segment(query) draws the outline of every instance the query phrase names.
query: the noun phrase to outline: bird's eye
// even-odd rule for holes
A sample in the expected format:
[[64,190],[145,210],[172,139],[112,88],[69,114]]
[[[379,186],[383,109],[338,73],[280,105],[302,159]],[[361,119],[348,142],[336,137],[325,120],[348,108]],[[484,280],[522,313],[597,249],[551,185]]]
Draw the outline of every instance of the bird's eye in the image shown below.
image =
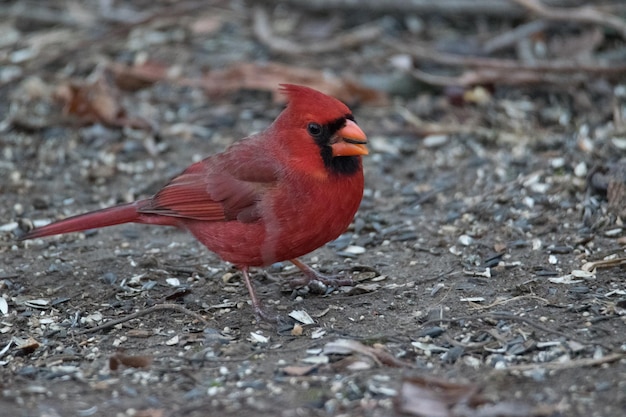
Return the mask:
[[307,127],[308,133],[312,136],[317,137],[321,135],[322,133],[322,127],[317,123],[309,123]]

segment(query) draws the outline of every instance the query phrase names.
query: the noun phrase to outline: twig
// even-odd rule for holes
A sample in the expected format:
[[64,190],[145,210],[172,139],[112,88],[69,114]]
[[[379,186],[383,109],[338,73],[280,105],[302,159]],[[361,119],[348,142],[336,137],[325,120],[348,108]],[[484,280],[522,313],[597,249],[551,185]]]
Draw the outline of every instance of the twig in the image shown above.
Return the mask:
[[[327,13],[331,11],[365,11],[376,14],[385,13],[426,15],[424,14],[456,15],[462,17],[473,16],[494,16],[510,18],[520,18],[526,16],[527,12],[513,1],[493,0],[440,0],[436,1],[428,0],[337,0],[287,0],[261,1],[254,1],[265,6],[269,3],[284,5],[289,4],[299,10],[307,10]],[[551,7],[574,7],[580,5],[580,0],[548,0]],[[608,13],[619,14],[623,9],[623,4],[597,5],[596,10],[604,9]]]
[[[330,10],[355,10],[379,13],[405,13],[426,14],[433,13],[449,15],[453,14],[461,16],[497,16],[513,18],[519,18],[525,15],[524,9],[510,2],[499,0],[441,0],[435,1],[427,0],[316,0],[282,0],[280,4],[291,4],[294,8],[326,12]],[[572,4],[572,0],[556,0],[552,2],[561,5]],[[267,0],[262,3],[267,5]]]
[[381,28],[377,25],[373,25],[361,26],[329,39],[324,42],[320,42],[305,44],[301,44],[282,38],[275,36],[272,30],[268,13],[264,8],[258,6],[253,10],[254,32],[258,39],[271,50],[278,53],[289,54],[309,54],[322,53],[352,48],[361,44],[372,41],[380,37],[381,33]]
[[146,309],[134,313],[118,319],[108,321],[105,323],[92,328],[86,329],[75,333],[75,335],[82,335],[96,332],[113,327],[117,325],[158,311],[173,310],[190,316],[206,324],[208,321],[202,316],[180,305],[167,303],[168,304],[158,304]]
[[620,360],[626,358],[626,354],[617,352],[619,353],[612,353],[600,358],[586,358],[568,361],[566,362],[558,362],[536,363],[515,365],[500,369],[494,369],[495,372],[525,371],[542,369],[553,370],[561,370],[602,365],[603,364],[615,362]]
[[548,27],[548,22],[545,20],[534,20],[520,25],[507,32],[499,34],[488,40],[483,43],[482,49],[485,54],[489,55],[500,50],[507,48],[517,43],[521,40],[544,30]]
[[442,76],[434,75],[418,70],[413,70],[411,73],[415,78],[427,84],[441,86],[451,86],[469,87],[478,85],[493,84],[518,86],[519,85],[530,85],[542,83],[560,85],[564,84],[571,85],[575,85],[583,82],[589,78],[581,74],[577,74],[570,76],[546,73],[538,70],[534,71],[519,70],[514,72],[510,70],[501,69],[497,70],[489,69],[480,69],[465,72],[458,76]]
[[452,323],[467,320],[494,319],[495,320],[508,320],[519,321],[524,323],[541,331],[563,337],[570,340],[575,340],[584,345],[598,345],[603,347],[608,350],[611,350],[611,348],[595,341],[591,341],[577,340],[571,335],[561,331],[550,328],[527,317],[504,313],[485,313],[474,316],[465,316],[454,318],[441,318],[429,320],[421,324],[422,327],[427,327],[434,324],[441,323]]
[[567,60],[560,59],[548,61],[539,61],[535,64],[525,64],[515,60],[469,56],[465,56],[436,51],[423,45],[412,44],[408,45],[385,39],[382,42],[386,45],[398,51],[409,54],[419,60],[431,61],[440,64],[454,66],[463,66],[473,68],[512,71],[520,70],[532,72],[580,73],[601,74],[618,74],[623,75],[626,70],[626,63],[617,63],[614,65],[587,61]]
[[590,24],[596,24],[612,28],[619,33],[621,37],[626,38],[626,22],[619,17],[602,12],[590,6],[585,6],[573,8],[563,8],[546,6],[538,0],[511,0],[524,7],[538,15],[546,19],[558,21],[575,22]]
[[538,61],[534,63],[523,63],[516,60],[457,55],[434,50],[422,45],[408,45],[389,40],[382,40],[384,44],[400,52],[408,54],[419,60],[434,62],[439,64],[457,67],[468,67],[474,69],[457,76],[445,76],[430,74],[418,69],[411,70],[411,74],[417,79],[432,85],[446,86],[450,85],[469,86],[492,83],[514,85],[545,83],[557,84],[583,82],[588,79],[589,75],[621,77],[626,73],[626,63],[609,64],[585,61],[565,60]]
[[549,304],[549,301],[544,298],[535,295],[530,294],[526,295],[518,296],[503,300],[499,300],[492,303],[488,305],[482,306],[476,306],[475,309],[478,310],[484,310],[492,308],[501,305],[506,304],[510,302],[517,301],[524,299],[532,299],[541,301],[546,304]]

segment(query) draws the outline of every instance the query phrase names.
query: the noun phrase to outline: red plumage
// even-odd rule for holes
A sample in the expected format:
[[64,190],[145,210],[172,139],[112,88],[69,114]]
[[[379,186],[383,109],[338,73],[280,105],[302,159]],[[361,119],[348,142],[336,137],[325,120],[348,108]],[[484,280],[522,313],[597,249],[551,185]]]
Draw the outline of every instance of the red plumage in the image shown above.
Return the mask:
[[210,250],[242,269],[257,313],[268,318],[261,309],[250,284],[247,269],[251,266],[264,266],[280,261],[291,260],[305,272],[309,279],[321,278],[310,269],[295,259],[312,251],[337,237],[347,229],[361,202],[364,182],[360,156],[367,154],[366,137],[354,122],[350,110],[338,100],[306,87],[293,85],[283,85],[282,90],[288,97],[288,106],[265,131],[239,141],[223,152],[211,156],[190,166],[151,198],[71,217],[28,232],[22,239],[29,239],[102,227],[131,222],[179,227],[189,231]]

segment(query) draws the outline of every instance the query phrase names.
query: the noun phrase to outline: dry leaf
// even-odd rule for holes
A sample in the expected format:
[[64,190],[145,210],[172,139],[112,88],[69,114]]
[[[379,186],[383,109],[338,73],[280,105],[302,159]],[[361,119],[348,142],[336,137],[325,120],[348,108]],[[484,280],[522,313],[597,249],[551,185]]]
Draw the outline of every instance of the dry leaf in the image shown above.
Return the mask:
[[101,123],[109,126],[122,127],[126,126],[141,129],[150,130],[150,126],[146,121],[136,118],[128,118],[126,111],[121,105],[118,89],[107,74],[103,74],[95,82],[89,83],[74,81],[69,82],[58,87],[54,94],[55,98],[63,104],[63,115],[73,118],[77,122],[86,125],[96,123]]
[[164,64],[152,61],[147,61],[139,65],[129,66],[117,63],[110,65],[109,68],[114,77],[115,84],[122,90],[131,91],[136,91],[150,86],[155,83],[167,79],[170,68]]
[[405,378],[401,386],[399,394],[395,397],[395,407],[398,412],[416,416],[431,417],[451,417],[456,414],[451,410],[458,405],[469,405],[474,407],[483,402],[479,395],[479,388],[475,385],[453,383],[439,378],[414,376]]
[[40,345],[40,343],[32,337],[28,337],[27,339],[22,339],[17,337],[13,337],[12,340],[15,345],[22,353],[27,355],[34,352]]
[[388,99],[386,93],[366,87],[355,81],[331,75],[323,71],[274,63],[261,64],[255,63],[243,63],[223,70],[208,72],[201,81],[193,80],[180,80],[183,85],[201,86],[210,95],[220,95],[244,89],[268,91],[274,93],[274,100],[278,102],[284,102],[285,98],[277,92],[280,83],[291,83],[305,85],[337,98],[350,104],[357,103],[364,103],[382,105],[387,103]]
[[310,374],[316,370],[320,365],[311,365],[309,366],[289,366],[282,368],[282,372],[286,375],[291,376],[305,376]]
[[147,368],[152,364],[153,358],[150,356],[141,355],[143,356],[134,356],[126,355],[122,352],[118,352],[109,358],[109,366],[110,370],[117,370],[119,367],[119,365],[123,365],[127,367],[136,368]]
[[388,366],[401,368],[406,367],[410,368],[413,367],[411,364],[403,362],[397,359],[391,354],[384,350],[382,346],[369,347],[357,341],[346,339],[339,339],[328,343],[324,347],[323,352],[325,355],[334,354],[346,355],[351,354],[358,354],[366,356],[372,359],[376,364],[380,366],[384,365]]

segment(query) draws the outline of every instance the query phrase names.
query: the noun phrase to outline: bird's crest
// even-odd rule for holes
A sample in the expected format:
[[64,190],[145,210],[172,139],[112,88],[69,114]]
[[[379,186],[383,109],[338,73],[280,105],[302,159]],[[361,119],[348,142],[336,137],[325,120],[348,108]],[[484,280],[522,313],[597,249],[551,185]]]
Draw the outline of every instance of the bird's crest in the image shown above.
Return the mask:
[[315,115],[319,122],[333,121],[352,114],[350,110],[344,103],[335,98],[308,87],[291,84],[280,84],[280,91],[288,97],[288,109],[292,114],[307,115]]

